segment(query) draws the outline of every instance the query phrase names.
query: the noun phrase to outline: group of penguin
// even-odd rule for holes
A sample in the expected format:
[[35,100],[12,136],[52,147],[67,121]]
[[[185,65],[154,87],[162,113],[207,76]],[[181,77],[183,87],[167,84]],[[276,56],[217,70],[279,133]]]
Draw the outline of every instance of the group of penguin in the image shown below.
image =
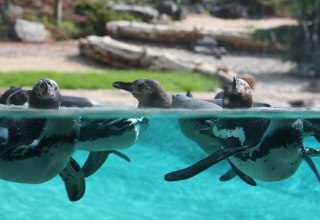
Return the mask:
[[[127,118],[103,118],[96,119],[74,116],[76,117],[61,117],[57,116],[43,117],[0,117],[0,178],[4,180],[20,183],[27,183],[34,184],[46,182],[59,174],[65,184],[69,199],[72,201],[77,201],[82,198],[85,192],[85,178],[93,174],[100,168],[111,153],[115,154],[130,162],[128,157],[116,150],[130,147],[137,141],[139,137],[148,127],[149,121],[147,117]],[[30,109],[58,111],[60,107],[68,107],[72,106],[83,107],[93,106],[93,104],[89,99],[81,97],[62,96],[56,82],[49,79],[41,79],[33,86],[32,90],[16,87],[9,88],[0,98],[1,108],[7,111],[11,109],[9,105],[14,106],[13,110],[21,110]],[[81,168],[72,156],[76,150],[82,150],[89,151],[89,156]],[[25,103],[27,103],[27,107],[23,106]],[[19,109],[16,105],[20,105]]]
[[[82,117],[57,117],[44,118],[24,118],[0,117],[0,178],[4,180],[21,183],[43,183],[59,175],[65,184],[69,199],[75,201],[81,199],[85,192],[85,178],[91,175],[101,167],[109,155],[113,153],[128,161],[128,157],[116,150],[130,147],[136,143],[142,133],[148,128],[149,122],[148,117],[94,119]],[[320,175],[311,157],[320,156],[320,150],[303,146],[303,139],[307,136],[313,136],[320,142],[320,119],[238,118],[200,118],[179,118],[179,127],[183,134],[207,153],[207,157],[186,168],[166,174],[164,178],[168,181],[176,181],[191,178],[221,161],[227,161],[231,169],[220,177],[220,181],[226,181],[238,176],[249,185],[256,186],[256,180],[267,181],[280,181],[293,175],[303,160],[307,162],[319,181]],[[138,108],[153,108],[203,110],[221,111],[230,109],[269,108],[270,104],[253,102],[251,90],[248,84],[240,78],[235,78],[225,85],[222,97],[211,100],[202,100],[193,98],[191,94],[185,95],[169,95],[157,81],[149,79],[139,79],[132,82],[114,82],[113,87],[130,92],[138,101]],[[40,79],[31,90],[15,87],[9,88],[0,98],[1,107],[6,109],[8,105],[18,105],[22,108],[57,110],[61,107],[91,107],[96,105],[87,98],[61,95],[57,83],[49,79]],[[72,156],[76,150],[84,150],[90,152],[87,160],[81,168]]]

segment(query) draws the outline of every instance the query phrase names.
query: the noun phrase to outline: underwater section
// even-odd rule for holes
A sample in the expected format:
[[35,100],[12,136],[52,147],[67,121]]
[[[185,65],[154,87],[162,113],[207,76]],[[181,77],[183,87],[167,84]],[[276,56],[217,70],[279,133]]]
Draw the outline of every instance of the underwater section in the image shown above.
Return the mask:
[[[320,214],[320,185],[316,177],[305,161],[302,161],[296,172],[288,178],[280,181],[268,182],[256,180],[257,186],[250,186],[237,177],[223,183],[219,179],[229,168],[228,162],[223,161],[194,177],[186,180],[174,182],[168,182],[164,180],[164,174],[187,167],[208,156],[197,144],[184,136],[179,125],[179,119],[191,117],[196,118],[230,118],[236,120],[240,118],[254,118],[281,119],[320,118],[320,109],[301,109],[295,110],[283,109],[251,111],[198,112],[184,111],[136,111],[122,111],[101,108],[89,110],[62,110],[58,117],[83,117],[94,119],[122,117],[126,118],[146,116],[149,120],[148,127],[133,146],[119,151],[130,158],[130,163],[111,153],[101,168],[94,174],[86,178],[86,190],[84,195],[79,201],[73,202],[69,201],[63,182],[58,176],[43,184],[22,184],[0,180],[1,209],[0,218],[5,220],[22,219],[26,220],[37,219],[97,219],[173,219],[177,220],[188,219],[237,219],[241,218],[250,219],[317,219]],[[57,112],[10,111],[1,111],[0,117],[25,117],[32,118],[57,116]],[[72,157],[81,165],[86,161],[89,152],[77,149]],[[303,145],[311,148],[320,149],[320,143],[312,136],[306,136],[303,141]],[[314,162],[319,168],[320,158],[315,157]]]

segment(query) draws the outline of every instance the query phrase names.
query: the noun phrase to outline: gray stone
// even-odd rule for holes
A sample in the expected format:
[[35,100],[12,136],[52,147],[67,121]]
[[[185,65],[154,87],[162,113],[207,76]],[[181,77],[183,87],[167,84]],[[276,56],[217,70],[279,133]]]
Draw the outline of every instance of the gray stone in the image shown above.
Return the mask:
[[21,19],[17,19],[14,24],[13,31],[13,35],[19,40],[26,42],[42,42],[48,40],[50,36],[50,33],[45,27],[42,23],[37,22],[33,22]]
[[115,5],[112,7],[113,11],[120,13],[126,13],[131,14],[142,19],[143,21],[148,22],[154,21],[158,19],[159,13],[158,11],[150,7],[146,6],[142,6],[126,5]]
[[10,2],[9,2],[6,12],[8,12],[8,13],[16,16],[20,16],[23,12],[23,8]]

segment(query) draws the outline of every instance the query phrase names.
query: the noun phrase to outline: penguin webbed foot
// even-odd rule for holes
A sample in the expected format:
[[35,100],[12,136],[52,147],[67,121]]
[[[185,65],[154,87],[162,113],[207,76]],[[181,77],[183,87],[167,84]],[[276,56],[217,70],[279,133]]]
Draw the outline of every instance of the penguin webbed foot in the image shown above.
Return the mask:
[[62,170],[60,174],[59,174],[63,181],[64,181],[68,196],[71,202],[72,201],[76,201],[80,200],[83,196],[85,192],[85,178],[81,168],[77,162],[72,158],[71,157],[66,167]]
[[315,175],[319,182],[320,182],[320,175],[318,170],[316,166],[311,157],[318,156],[320,156],[320,150],[315,149],[306,147],[303,147],[302,151],[304,159],[307,163]]
[[237,176],[236,172],[232,169],[229,169],[226,173],[221,176],[220,176],[219,180],[223,182],[224,182],[228,181],[232,179],[236,176]]
[[228,181],[232,179],[236,176],[238,175],[243,181],[252,186],[256,186],[257,185],[254,179],[247,175],[241,171],[229,160],[228,161],[230,165],[231,165],[232,169],[230,169],[218,179],[223,182]]
[[189,167],[166,174],[164,178],[167,181],[176,181],[181,180],[188,179],[204,171],[219,162],[231,156],[244,150],[249,149],[247,148],[249,147],[245,146],[244,147],[230,148],[222,149],[215,152],[211,154],[207,157],[190,166]]
[[112,150],[111,153],[112,153],[127,161],[127,162],[131,162],[130,158],[124,154],[118,151],[114,150]]
[[254,186],[256,186],[257,185],[255,181],[252,177],[249,176],[244,173],[239,169],[229,160],[228,161],[231,166],[233,170],[243,181],[249,185]]

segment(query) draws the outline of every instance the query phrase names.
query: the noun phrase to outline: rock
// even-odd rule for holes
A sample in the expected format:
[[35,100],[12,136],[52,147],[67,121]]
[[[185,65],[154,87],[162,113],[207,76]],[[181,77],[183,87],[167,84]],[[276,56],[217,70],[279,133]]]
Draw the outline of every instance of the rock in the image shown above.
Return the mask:
[[0,12],[4,12],[14,16],[20,16],[23,12],[23,8],[17,5],[16,5],[9,1],[8,4],[3,3],[0,8]]
[[114,67],[121,68],[133,68],[169,71],[178,70],[183,70],[199,72],[212,77],[216,78],[224,83],[230,80],[235,75],[230,75],[230,73],[218,72],[218,68],[210,64],[186,60],[182,57],[174,56],[172,54],[164,53],[145,47],[141,47],[118,41],[108,36],[102,37],[94,36],[90,36],[79,41],[79,47],[81,55],[83,55],[95,60]]
[[308,102],[308,104],[305,100],[301,99],[296,99],[298,100],[292,100],[287,103],[289,103],[291,107],[305,107],[310,106],[311,103]]
[[14,24],[13,31],[13,35],[19,40],[26,42],[43,42],[49,39],[50,35],[50,33],[45,27],[42,23],[37,22],[33,22],[21,19],[17,19]]
[[245,18],[248,16],[247,13],[246,8],[240,5],[236,4],[225,4],[227,5],[216,6],[212,6],[211,10],[210,8],[210,13],[214,16],[221,18],[228,19],[232,19]]
[[313,81],[308,84],[310,85],[308,85],[306,90],[310,92],[316,93],[320,93],[320,80],[313,80]]
[[127,13],[133,15],[142,19],[143,21],[148,22],[154,22],[158,19],[159,13],[158,11],[150,7],[146,6],[125,5],[124,5],[115,5],[112,7],[113,11],[120,13]]
[[189,44],[193,43],[197,40],[207,36],[211,37],[217,40],[220,44],[227,45],[235,49],[250,51],[261,51],[265,48],[266,44],[265,42],[254,40],[250,37],[251,32],[246,29],[236,30],[238,29],[231,29],[224,30],[219,28],[215,29],[211,29],[199,28],[195,26],[185,26],[156,24],[148,24],[139,22],[119,21],[111,21],[106,24],[107,34],[115,38],[123,38],[147,42],[153,42],[171,44]]
[[163,0],[165,1],[160,1],[156,4],[156,8],[160,14],[166,14],[172,17],[174,13],[178,10],[178,8],[175,2],[174,2],[170,0]]
[[208,36],[206,36],[202,38],[197,40],[195,43],[191,44],[190,49],[197,53],[211,55],[214,55],[219,60],[226,51],[224,48],[218,46],[218,42],[213,38]]

